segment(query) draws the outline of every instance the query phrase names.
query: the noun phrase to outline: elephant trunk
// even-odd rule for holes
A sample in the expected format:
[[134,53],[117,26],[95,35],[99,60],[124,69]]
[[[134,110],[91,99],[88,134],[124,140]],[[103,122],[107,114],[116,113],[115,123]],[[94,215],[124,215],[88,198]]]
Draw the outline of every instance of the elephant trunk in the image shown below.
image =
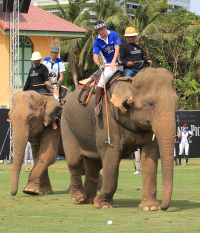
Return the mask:
[[163,114],[159,113],[157,118],[156,116],[156,121],[152,126],[158,142],[160,154],[162,170],[162,202],[161,209],[166,211],[169,207],[171,199],[172,193],[173,181],[174,151],[174,147],[175,125],[175,110],[171,110],[169,114],[165,113]]
[[18,188],[18,184],[19,176],[23,160],[24,156],[25,149],[28,139],[29,135],[28,132],[30,132],[26,129],[21,129],[23,128],[17,129],[14,127],[13,127],[14,149],[14,155],[12,167],[11,184],[11,195],[13,196],[17,194]]

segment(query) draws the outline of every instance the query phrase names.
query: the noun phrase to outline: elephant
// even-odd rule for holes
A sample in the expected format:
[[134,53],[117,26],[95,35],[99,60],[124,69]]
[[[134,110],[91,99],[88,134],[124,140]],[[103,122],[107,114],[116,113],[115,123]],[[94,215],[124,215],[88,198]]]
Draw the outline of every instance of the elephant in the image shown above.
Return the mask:
[[64,155],[62,144],[60,127],[53,129],[51,124],[61,113],[62,108],[57,100],[51,95],[42,95],[34,91],[20,91],[13,95],[12,102],[12,107],[8,114],[13,128],[14,150],[14,154],[11,179],[11,193],[13,196],[17,194],[19,176],[24,156],[25,149],[28,139],[31,143],[32,147],[33,157],[35,164],[30,173],[27,185],[22,192],[29,194],[52,194],[53,192],[48,174],[48,167],[56,161],[56,157],[58,153]]
[[[60,127],[53,129],[50,123],[56,120],[57,116],[61,114],[62,107],[61,107],[59,102],[51,95],[41,95],[34,91],[19,91],[13,96],[12,103],[12,107],[9,113],[9,117],[12,123],[14,143],[14,158],[12,167],[11,186],[11,194],[16,196],[18,189],[18,179],[24,156],[24,152],[28,139],[32,145],[33,156],[35,164],[30,173],[27,186],[24,188],[23,192],[30,195],[41,194],[51,194],[53,193],[48,174],[48,168],[50,165],[55,163],[57,155],[65,156],[62,141]],[[98,189],[101,189],[102,185],[102,176],[99,176]],[[67,93],[64,100],[65,102],[71,93]],[[84,176],[84,167],[83,165],[82,172]]]
[[[121,159],[128,157],[139,146],[141,147],[142,165],[142,181],[143,185],[141,202],[138,206],[139,210],[147,211],[154,210],[166,210],[169,208],[172,194],[173,178],[173,159],[175,127],[175,111],[177,106],[178,98],[173,87],[174,79],[170,72],[163,68],[154,68],[150,67],[142,70],[134,77],[123,77],[113,84],[107,92],[108,100],[108,119],[106,116],[106,101],[102,102],[102,115],[98,116],[94,114],[94,106],[95,96],[92,95],[86,108],[82,106],[77,101],[80,90],[75,90],[65,103],[61,117],[61,133],[63,140],[63,146],[70,173],[71,199],[80,203],[93,204],[97,208],[110,208],[114,207],[113,195],[116,191],[118,183],[119,166]],[[162,168],[162,203],[160,204],[156,198],[156,179],[159,151],[160,153]],[[97,195],[97,182],[100,168],[103,168],[103,187]],[[81,170],[83,162],[83,158],[85,158],[85,181],[83,186],[81,176]],[[108,125],[110,130],[110,145],[105,141],[109,141],[108,134]]]

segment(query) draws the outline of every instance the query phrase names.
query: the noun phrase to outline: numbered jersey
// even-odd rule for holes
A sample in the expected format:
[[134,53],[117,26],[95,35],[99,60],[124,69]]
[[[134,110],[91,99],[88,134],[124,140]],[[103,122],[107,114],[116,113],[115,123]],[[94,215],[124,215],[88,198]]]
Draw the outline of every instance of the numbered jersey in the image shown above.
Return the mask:
[[106,40],[102,39],[99,34],[98,36],[94,42],[93,51],[93,55],[95,54],[99,55],[101,51],[102,54],[104,59],[104,63],[111,63],[114,56],[114,52],[115,52],[114,46],[122,44],[119,36],[117,32],[113,31],[108,31],[107,29],[108,35],[108,36]]

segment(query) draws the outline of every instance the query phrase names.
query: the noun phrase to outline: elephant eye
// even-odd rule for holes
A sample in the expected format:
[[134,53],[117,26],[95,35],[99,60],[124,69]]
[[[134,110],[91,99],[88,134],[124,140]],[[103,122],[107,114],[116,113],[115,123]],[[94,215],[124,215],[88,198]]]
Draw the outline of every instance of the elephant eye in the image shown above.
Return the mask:
[[149,107],[154,108],[154,103],[150,102],[148,104]]
[[28,120],[28,122],[33,120],[35,117],[34,116],[30,116]]

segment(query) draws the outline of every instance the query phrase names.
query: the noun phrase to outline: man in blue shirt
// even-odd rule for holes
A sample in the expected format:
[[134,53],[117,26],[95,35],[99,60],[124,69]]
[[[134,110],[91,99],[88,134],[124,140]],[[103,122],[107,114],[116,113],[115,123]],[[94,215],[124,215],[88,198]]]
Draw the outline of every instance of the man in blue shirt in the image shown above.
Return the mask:
[[[118,58],[121,41],[119,36],[117,32],[107,30],[105,22],[101,20],[97,20],[93,29],[98,31],[98,35],[94,42],[93,51],[93,59],[101,71],[104,71],[104,80],[102,76],[101,77],[99,82],[96,88],[95,115],[100,115],[101,113],[101,108],[102,104],[101,99],[103,92],[104,85],[104,81],[105,81],[106,84],[108,81],[114,74],[118,70],[123,70],[123,66],[119,65],[118,62],[117,58]],[[99,58],[98,55],[101,55],[103,60],[104,64],[100,64]]]

